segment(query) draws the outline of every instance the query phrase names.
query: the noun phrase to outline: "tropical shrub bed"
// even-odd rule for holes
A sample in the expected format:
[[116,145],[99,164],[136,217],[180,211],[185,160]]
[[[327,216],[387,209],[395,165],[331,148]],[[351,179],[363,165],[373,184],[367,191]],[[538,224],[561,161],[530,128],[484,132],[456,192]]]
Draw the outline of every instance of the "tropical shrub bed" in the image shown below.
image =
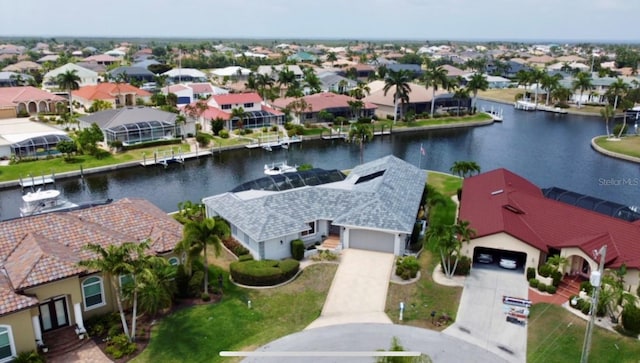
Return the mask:
[[465,256],[461,256],[454,272],[454,275],[464,276],[469,275],[471,268],[471,260],[469,257]]
[[395,270],[396,275],[401,277],[404,280],[408,280],[416,277],[419,270],[420,270],[420,266],[416,257],[412,256],[407,256],[405,257],[399,257],[396,262],[396,272]]
[[271,260],[265,260],[257,261],[253,260],[240,262],[241,261],[234,262],[230,264],[230,273],[234,281],[241,284],[251,286],[273,286],[287,281],[296,275],[299,270],[299,262],[292,259],[286,259],[281,261]]

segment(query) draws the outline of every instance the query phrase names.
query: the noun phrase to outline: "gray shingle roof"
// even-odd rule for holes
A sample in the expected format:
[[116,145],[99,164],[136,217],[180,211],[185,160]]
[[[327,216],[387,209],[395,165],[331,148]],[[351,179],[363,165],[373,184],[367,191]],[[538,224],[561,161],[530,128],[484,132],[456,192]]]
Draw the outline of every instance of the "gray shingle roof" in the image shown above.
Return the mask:
[[[282,192],[264,193],[258,197],[254,192],[227,193],[206,198],[203,201],[209,208],[247,234],[256,241],[262,241],[308,230],[307,222],[320,219],[332,220],[334,225],[340,225],[405,233],[411,233],[415,220],[426,181],[425,172],[393,156],[388,156],[354,168],[347,178],[343,181],[310,187],[303,187]],[[357,183],[359,178],[384,170],[383,175],[368,181]]]

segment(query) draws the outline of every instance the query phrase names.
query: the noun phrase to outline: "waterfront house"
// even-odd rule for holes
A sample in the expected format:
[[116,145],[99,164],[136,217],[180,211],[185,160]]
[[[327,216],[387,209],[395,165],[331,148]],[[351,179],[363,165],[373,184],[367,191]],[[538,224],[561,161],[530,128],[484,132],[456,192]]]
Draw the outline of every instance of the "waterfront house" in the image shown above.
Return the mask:
[[[426,172],[400,159],[390,155],[355,167],[344,180],[311,186],[303,186],[280,191],[272,189],[253,189],[237,192],[229,192],[202,199],[209,216],[220,216],[230,223],[232,236],[247,248],[256,259],[281,259],[291,256],[290,245],[292,240],[301,239],[309,246],[328,237],[338,239],[341,248],[354,248],[385,252],[400,255],[404,253],[415,225],[419,210],[427,177]],[[292,185],[302,185],[294,180],[297,176],[284,174],[274,177],[278,184],[286,184],[291,180]]]
[[297,121],[299,124],[322,122],[327,122],[327,120],[323,120],[319,118],[319,112],[324,111],[334,114],[334,117],[343,117],[347,119],[353,119],[359,117],[367,117],[371,118],[375,113],[377,106],[372,103],[367,102],[363,102],[361,110],[357,110],[358,114],[354,114],[354,110],[349,103],[357,101],[355,98],[345,95],[337,94],[329,92],[324,92],[305,96],[301,98],[297,98],[289,97],[276,99],[272,104],[276,109],[282,110],[286,108],[293,102],[299,99],[304,100],[309,107],[296,115]]
[[85,129],[96,123],[104,133],[104,142],[107,144],[117,140],[121,142],[125,145],[160,140],[165,140],[179,138],[188,134],[195,134],[195,123],[190,121],[183,123],[177,123],[177,114],[149,107],[135,106],[101,111],[79,117],[78,122],[80,129]]
[[58,104],[66,104],[68,99],[31,86],[23,86],[21,87],[0,87],[0,103],[4,111],[0,113],[0,118],[11,118],[17,115],[31,114],[31,115],[44,112],[55,112],[58,108]]
[[462,190],[459,219],[469,222],[477,234],[469,243],[462,246],[462,254],[475,258],[480,253],[493,254],[495,259],[507,256],[516,260],[523,273],[530,267],[537,268],[544,264],[549,256],[557,254],[566,258],[569,262],[563,268],[564,275],[587,279],[591,271],[597,271],[599,260],[592,253],[604,245],[608,247],[605,262],[605,269],[616,269],[623,265],[628,268],[624,283],[635,292],[640,280],[640,249],[638,243],[640,239],[640,219],[632,222],[545,197],[540,188],[522,177],[505,169],[497,169],[464,179]]
[[152,253],[168,258],[171,264],[178,264],[180,260],[171,253],[182,237],[182,225],[148,201],[137,199],[123,199],[110,204],[71,212],[50,213],[0,222],[0,362],[9,362],[21,352],[35,350],[40,344],[47,344],[47,333],[68,327],[76,328],[78,332],[85,332],[84,322],[88,318],[117,310],[114,292],[102,273],[81,268],[76,264],[81,260],[91,258],[91,254],[82,248],[90,243],[106,246],[149,240]]
[[201,71],[197,69],[189,68],[176,68],[163,73],[163,75],[167,77],[167,82],[176,84],[180,83],[201,82],[207,82],[208,78],[206,74]]

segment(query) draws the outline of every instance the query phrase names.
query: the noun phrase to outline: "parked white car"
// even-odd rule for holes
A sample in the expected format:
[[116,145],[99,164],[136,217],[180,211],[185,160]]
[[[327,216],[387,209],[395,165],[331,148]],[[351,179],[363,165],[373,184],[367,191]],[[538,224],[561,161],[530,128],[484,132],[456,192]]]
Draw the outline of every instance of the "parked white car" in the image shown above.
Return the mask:
[[477,257],[477,262],[485,264],[489,264],[493,263],[493,256],[490,254],[479,253]]
[[507,258],[501,258],[499,262],[499,266],[506,269],[516,269],[517,267],[517,263],[515,260]]

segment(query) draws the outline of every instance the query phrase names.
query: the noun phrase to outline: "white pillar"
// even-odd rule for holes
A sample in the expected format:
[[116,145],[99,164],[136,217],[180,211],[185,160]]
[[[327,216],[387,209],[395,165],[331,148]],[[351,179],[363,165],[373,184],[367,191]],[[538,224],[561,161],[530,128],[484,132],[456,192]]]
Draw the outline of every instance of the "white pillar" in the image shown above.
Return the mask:
[[81,303],[75,303],[74,306],[74,310],[75,320],[76,324],[81,332],[85,332],[85,328],[84,326],[82,314]]
[[42,332],[39,319],[39,316],[33,316],[32,319],[32,323],[33,329],[35,336],[35,338],[38,343],[39,344],[44,343],[42,340]]

